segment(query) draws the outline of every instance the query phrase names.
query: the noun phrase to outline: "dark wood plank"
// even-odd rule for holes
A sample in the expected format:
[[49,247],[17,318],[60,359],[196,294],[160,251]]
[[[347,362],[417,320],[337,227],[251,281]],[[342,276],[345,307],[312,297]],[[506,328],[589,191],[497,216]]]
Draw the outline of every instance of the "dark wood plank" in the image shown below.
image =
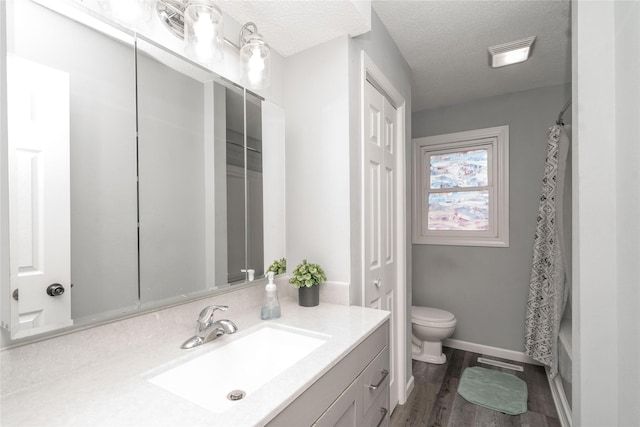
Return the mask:
[[525,370],[525,378],[528,388],[528,410],[546,415],[557,418],[558,416],[554,401],[550,391],[549,383],[546,374],[545,369],[541,366],[528,365]]
[[410,399],[403,405],[398,405],[394,411],[391,420],[391,427],[410,426],[422,426],[426,425],[430,413],[431,413],[435,399],[440,385],[431,384],[417,381],[412,392]]
[[559,418],[552,416],[547,416],[547,423],[548,427],[561,427],[561,424]]
[[528,411],[527,413],[520,415],[520,421],[522,427],[549,427],[547,420],[547,416],[532,411]]
[[477,410],[481,408],[465,400],[463,397],[456,393],[453,403],[452,408],[447,421],[447,423],[442,426],[449,426],[472,427],[477,426],[476,418]]
[[509,415],[482,407],[477,407],[475,420],[476,426],[491,427],[521,427],[521,421],[520,416]]
[[453,410],[454,404],[457,394],[458,379],[450,376],[445,376],[441,387],[437,395],[431,412],[429,415],[426,425],[430,427],[444,427],[449,425],[449,419]]
[[[447,362],[442,365],[435,365],[413,360],[412,366],[415,384],[414,388],[405,405],[398,405],[391,417],[391,427],[427,427],[483,427],[487,426],[502,427],[561,427],[555,408],[544,369],[540,366],[530,365],[489,356],[484,357],[522,366],[524,371],[520,372],[476,362],[480,354],[453,349],[444,347],[443,351],[447,356]],[[513,374],[527,383],[529,394],[528,406],[529,412],[518,416],[511,416],[480,407],[465,400],[457,394],[458,383],[464,369],[473,366],[479,366]]]

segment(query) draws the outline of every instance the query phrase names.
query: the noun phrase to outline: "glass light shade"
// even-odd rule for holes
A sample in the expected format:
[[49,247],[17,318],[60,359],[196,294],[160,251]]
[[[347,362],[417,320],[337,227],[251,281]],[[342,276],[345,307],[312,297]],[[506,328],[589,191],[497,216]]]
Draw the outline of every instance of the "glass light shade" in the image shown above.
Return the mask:
[[191,58],[199,62],[209,65],[221,60],[223,57],[223,46],[224,38],[222,13],[211,1],[201,0],[191,0],[186,3],[184,15],[184,37],[186,54]]
[[252,89],[262,89],[270,86],[270,74],[271,70],[270,63],[270,50],[268,46],[258,34],[253,34],[246,37],[243,41],[240,53],[241,68],[243,85]]

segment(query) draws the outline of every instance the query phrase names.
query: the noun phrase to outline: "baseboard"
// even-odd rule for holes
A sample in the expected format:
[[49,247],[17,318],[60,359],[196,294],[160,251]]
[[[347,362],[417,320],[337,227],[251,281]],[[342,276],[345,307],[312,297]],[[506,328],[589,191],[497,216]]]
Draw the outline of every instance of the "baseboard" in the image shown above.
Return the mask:
[[572,427],[572,413],[571,408],[565,394],[561,379],[559,375],[556,375],[554,379],[550,379],[548,375],[548,368],[545,368],[555,406],[560,420],[561,427]]
[[521,352],[510,350],[484,345],[453,339],[447,339],[443,341],[443,345],[449,347],[461,350],[497,357],[513,361],[521,362],[535,365],[539,365],[541,364],[523,352]]
[[400,405],[404,405],[414,388],[415,384],[414,378],[412,374],[406,384],[405,401],[403,402],[399,402]]

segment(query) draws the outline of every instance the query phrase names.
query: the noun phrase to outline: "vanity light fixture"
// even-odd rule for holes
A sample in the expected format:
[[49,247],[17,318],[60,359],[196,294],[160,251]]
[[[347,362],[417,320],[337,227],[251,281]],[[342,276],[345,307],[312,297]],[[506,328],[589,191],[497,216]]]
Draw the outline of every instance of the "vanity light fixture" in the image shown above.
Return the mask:
[[269,86],[270,82],[270,64],[271,54],[269,46],[264,41],[262,36],[258,33],[256,24],[252,22],[247,22],[242,28],[240,32],[240,56],[243,85],[249,88],[256,89],[260,89]]
[[222,13],[212,0],[158,0],[156,4],[156,12],[165,26],[177,37],[184,40],[186,53],[188,57],[205,64],[210,65],[221,60],[223,56],[223,44],[224,38]]
[[215,6],[212,0],[157,0],[156,11],[161,20],[174,35],[185,40],[185,50],[188,56],[206,64],[221,60],[223,56],[223,41],[240,51],[242,84],[250,89],[261,89],[269,86],[271,69],[270,64],[271,52],[269,47],[257,30],[256,24],[252,22],[247,23],[241,28],[238,45],[224,38],[222,20],[222,14],[219,8]]
[[496,68],[526,61],[530,56],[532,46],[537,36],[533,36],[528,38],[519,40],[512,42],[494,46],[488,48],[490,56],[490,63],[491,67]]

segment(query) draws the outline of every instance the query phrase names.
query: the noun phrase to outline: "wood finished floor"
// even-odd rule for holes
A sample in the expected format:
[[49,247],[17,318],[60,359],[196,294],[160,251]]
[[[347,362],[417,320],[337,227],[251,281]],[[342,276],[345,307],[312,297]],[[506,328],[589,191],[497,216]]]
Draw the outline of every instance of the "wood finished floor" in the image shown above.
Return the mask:
[[[391,427],[415,427],[419,426],[442,427],[561,427],[543,367],[501,359],[491,356],[484,357],[522,366],[525,372],[520,372],[478,363],[477,358],[484,355],[444,347],[443,351],[447,356],[447,362],[442,365],[435,365],[413,360],[414,388],[405,405],[398,405],[391,416]],[[458,383],[464,369],[473,365],[514,374],[526,382],[528,387],[528,412],[518,416],[508,415],[481,407],[466,401],[457,392]]]

